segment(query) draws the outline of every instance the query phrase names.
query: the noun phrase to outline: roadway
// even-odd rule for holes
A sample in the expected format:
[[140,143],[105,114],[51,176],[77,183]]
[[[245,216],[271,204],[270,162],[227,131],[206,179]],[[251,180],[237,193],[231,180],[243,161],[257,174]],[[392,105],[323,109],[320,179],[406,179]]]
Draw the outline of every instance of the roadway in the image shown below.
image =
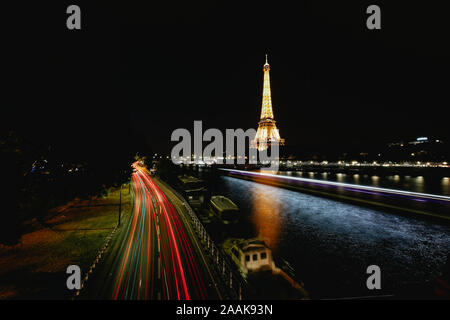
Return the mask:
[[129,216],[125,218],[120,231],[105,257],[93,275],[92,280],[88,280],[85,292],[80,298],[95,299],[123,299],[176,300],[221,299],[221,294],[216,285],[202,248],[187,218],[187,212],[182,201],[163,184],[149,175],[146,169],[135,164],[135,171],[132,176],[132,188],[134,196],[134,203],[133,210]]

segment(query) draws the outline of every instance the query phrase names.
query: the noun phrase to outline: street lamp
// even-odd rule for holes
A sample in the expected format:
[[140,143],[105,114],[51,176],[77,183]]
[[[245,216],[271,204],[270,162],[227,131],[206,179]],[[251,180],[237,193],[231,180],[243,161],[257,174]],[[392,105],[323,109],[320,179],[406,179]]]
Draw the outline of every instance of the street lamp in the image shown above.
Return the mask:
[[118,222],[117,227],[120,227],[121,219],[121,209],[122,203],[121,205],[122,199],[122,188],[123,184],[121,182],[120,187],[120,200],[119,207],[118,218]]

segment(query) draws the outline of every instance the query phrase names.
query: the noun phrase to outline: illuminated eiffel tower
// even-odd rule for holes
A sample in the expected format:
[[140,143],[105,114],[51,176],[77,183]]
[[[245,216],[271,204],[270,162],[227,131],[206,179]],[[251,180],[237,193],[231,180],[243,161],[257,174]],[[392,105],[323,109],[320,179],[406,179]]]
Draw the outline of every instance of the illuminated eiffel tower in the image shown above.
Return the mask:
[[274,119],[271,96],[270,81],[269,70],[270,72],[270,66],[267,59],[267,53],[266,56],[266,62],[263,67],[264,73],[264,79],[263,94],[262,107],[260,119],[258,123],[258,127],[256,135],[254,139],[251,144],[251,147],[256,148],[261,151],[269,148],[269,146],[276,145],[284,145],[284,139],[281,139],[279,132],[276,126],[276,122]]

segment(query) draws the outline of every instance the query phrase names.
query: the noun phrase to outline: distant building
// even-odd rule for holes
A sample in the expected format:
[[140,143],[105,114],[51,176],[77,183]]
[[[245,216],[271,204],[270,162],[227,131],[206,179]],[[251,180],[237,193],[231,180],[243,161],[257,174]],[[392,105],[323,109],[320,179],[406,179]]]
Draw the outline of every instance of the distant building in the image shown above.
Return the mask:
[[398,146],[402,147],[404,146],[404,142],[391,142],[393,143],[388,143],[388,147],[393,147]]
[[415,141],[407,142],[410,144],[415,145],[424,143],[428,143],[429,142],[428,137],[418,137]]
[[412,141],[406,142],[392,142],[387,145],[388,149],[383,152],[385,161],[423,161],[438,162],[447,161],[449,157],[448,147],[447,147],[442,139],[438,138],[432,138],[424,136],[421,136]]
[[[438,139],[434,140],[431,140],[427,137],[417,137],[416,140],[408,142],[407,144],[411,145],[416,145],[426,143],[432,143],[436,142],[437,143],[441,143],[442,141]],[[388,143],[388,146],[391,147],[399,146],[402,147],[406,145],[403,141],[399,141],[401,142],[396,142]]]

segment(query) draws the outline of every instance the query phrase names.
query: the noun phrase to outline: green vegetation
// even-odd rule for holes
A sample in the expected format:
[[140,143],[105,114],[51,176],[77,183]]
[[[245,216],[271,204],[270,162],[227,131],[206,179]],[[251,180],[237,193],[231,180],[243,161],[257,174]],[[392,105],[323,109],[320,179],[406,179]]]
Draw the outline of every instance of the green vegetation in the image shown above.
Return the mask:
[[[113,189],[104,197],[94,197],[87,200],[76,199],[62,206],[53,208],[42,224],[37,218],[26,221],[25,225],[28,230],[20,237],[19,244],[12,246],[0,245],[0,299],[65,299],[70,297],[71,293],[66,287],[66,267],[72,264],[79,265],[84,273],[89,267],[108,236],[117,224],[119,204],[119,189]],[[130,213],[131,208],[131,197],[128,192],[128,185],[122,189],[122,215]]]

